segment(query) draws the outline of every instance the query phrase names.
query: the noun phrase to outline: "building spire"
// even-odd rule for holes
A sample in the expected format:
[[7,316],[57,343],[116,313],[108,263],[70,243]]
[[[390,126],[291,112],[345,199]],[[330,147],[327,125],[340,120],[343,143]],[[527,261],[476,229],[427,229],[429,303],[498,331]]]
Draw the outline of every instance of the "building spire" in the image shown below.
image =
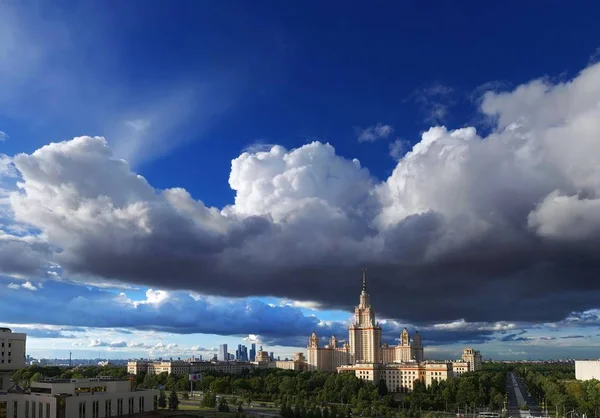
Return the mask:
[[362,291],[365,292],[367,291],[366,280],[366,272],[367,268],[363,268],[362,271]]

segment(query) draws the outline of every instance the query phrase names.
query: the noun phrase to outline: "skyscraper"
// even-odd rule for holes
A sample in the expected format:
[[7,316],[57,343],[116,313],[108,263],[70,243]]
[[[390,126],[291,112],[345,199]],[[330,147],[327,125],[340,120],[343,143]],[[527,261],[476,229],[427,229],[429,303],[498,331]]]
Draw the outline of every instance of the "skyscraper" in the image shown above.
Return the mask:
[[236,351],[235,355],[235,359],[239,361],[240,360],[242,360],[242,345],[240,344],[238,344],[238,349]]
[[250,355],[250,361],[255,361],[256,355],[256,344],[254,343],[251,344]]
[[218,361],[227,361],[229,360],[229,356],[227,350],[227,344],[222,344],[219,347]]
[[242,347],[242,351],[241,355],[242,357],[242,361],[248,362],[247,361],[249,360],[248,355],[248,351],[246,346],[244,344]]
[[359,305],[355,307],[354,317],[354,321],[349,328],[349,339],[350,353],[354,363],[378,363],[382,361],[382,352],[381,348],[382,344],[382,330],[379,324],[375,322],[375,313],[370,303],[369,296],[367,292],[366,275],[366,271],[363,269],[362,288],[359,300]]

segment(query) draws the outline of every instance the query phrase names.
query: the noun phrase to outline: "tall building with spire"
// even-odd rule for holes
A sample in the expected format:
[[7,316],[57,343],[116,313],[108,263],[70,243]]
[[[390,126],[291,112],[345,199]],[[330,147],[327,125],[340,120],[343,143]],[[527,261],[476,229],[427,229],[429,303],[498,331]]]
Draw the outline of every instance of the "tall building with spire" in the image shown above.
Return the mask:
[[334,334],[330,339],[328,343],[323,346],[319,345],[319,338],[314,331],[310,337],[307,349],[307,362],[309,370],[335,371],[338,366],[361,364],[375,364],[423,361],[423,349],[420,336],[417,331],[412,342],[406,327],[400,336],[400,343],[396,346],[390,346],[382,343],[382,328],[376,320],[375,311],[371,305],[367,285],[366,269],[362,271],[362,287],[358,304],[354,310],[354,317],[349,329],[349,337],[346,343],[340,344]]
[[382,344],[382,328],[376,320],[375,312],[370,302],[370,297],[367,291],[366,269],[363,269],[362,286],[358,304],[354,310],[354,317],[349,329],[348,343],[340,344],[334,334],[327,344],[320,347],[318,335],[314,331],[309,338],[306,361],[306,369],[354,374],[357,378],[375,383],[384,380],[388,389],[392,392],[411,392],[416,381],[422,381],[427,386],[457,376],[462,373],[477,370],[481,367],[481,355],[475,350],[465,349],[462,360],[455,362],[437,362],[425,361],[423,348],[420,334],[416,330],[412,338],[407,328],[404,328],[400,334],[398,344],[393,346]]
[[362,286],[359,302],[354,311],[354,320],[349,329],[349,342],[351,359],[353,363],[380,363],[382,360],[382,330],[375,318],[375,312],[370,303],[369,295],[367,292],[366,269],[363,269]]

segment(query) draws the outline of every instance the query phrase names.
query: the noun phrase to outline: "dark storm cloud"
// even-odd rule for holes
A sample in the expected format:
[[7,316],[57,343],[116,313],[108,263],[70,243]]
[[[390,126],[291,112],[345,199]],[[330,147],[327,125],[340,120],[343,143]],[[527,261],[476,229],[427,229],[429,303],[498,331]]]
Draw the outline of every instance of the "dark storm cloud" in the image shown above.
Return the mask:
[[[398,319],[424,328],[462,318],[468,322],[507,321],[537,323],[561,321],[575,312],[598,308],[600,264],[600,164],[600,108],[600,64],[586,69],[570,82],[553,87],[537,79],[509,93],[485,93],[480,110],[497,123],[489,137],[479,137],[473,127],[450,131],[443,127],[432,127],[401,161],[386,182],[376,181],[358,161],[339,157],[331,145],[315,142],[291,151],[276,146],[267,152],[245,153],[233,160],[229,183],[236,193],[234,204],[223,209],[209,208],[182,189],[156,190],[123,161],[114,159],[105,139],[84,137],[44,147],[31,155],[18,155],[13,160],[23,180],[21,190],[10,198],[18,222],[26,222],[42,230],[63,251],[55,257],[68,274],[91,275],[164,289],[187,289],[215,295],[239,297],[265,295],[320,302],[323,307],[350,309],[355,305],[360,286],[360,269],[368,266],[369,290],[379,317]],[[200,333],[198,324],[149,323],[155,329]],[[306,318],[300,322],[307,327],[286,333],[285,323],[277,327],[279,337],[296,337],[315,324]],[[493,331],[470,330],[460,338],[485,341]],[[233,325],[219,324],[231,334],[242,330]],[[267,333],[269,327],[254,323],[255,333]],[[431,341],[444,341],[442,333]],[[134,326],[126,323],[111,326]]]
[[[28,337],[37,338],[67,339],[72,339],[76,338],[75,335],[69,333],[65,333],[64,330],[48,329],[22,328],[12,328],[12,332],[22,333],[26,333]],[[73,331],[70,328],[69,331]]]
[[498,340],[502,342],[517,341],[521,341],[521,342],[534,340],[534,338],[532,337],[526,337],[522,336],[528,331],[520,331],[520,332],[509,334],[502,337],[498,339]]
[[51,253],[49,246],[45,243],[35,242],[35,240],[28,240],[22,237],[2,235],[0,230],[0,274],[8,275],[27,276],[40,274],[40,270],[46,262]]

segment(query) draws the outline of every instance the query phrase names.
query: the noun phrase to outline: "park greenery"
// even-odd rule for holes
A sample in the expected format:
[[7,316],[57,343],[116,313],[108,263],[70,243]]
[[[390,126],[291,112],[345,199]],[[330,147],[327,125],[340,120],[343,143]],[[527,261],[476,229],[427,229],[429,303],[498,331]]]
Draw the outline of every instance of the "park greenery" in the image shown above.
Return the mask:
[[529,364],[515,367],[515,371],[521,376],[533,398],[540,405],[548,410],[549,415],[562,417],[573,411],[580,416],[584,414],[589,417],[595,417],[600,416],[600,382],[596,380],[581,381],[575,380],[574,368],[573,364],[543,364],[535,365]]
[[[423,416],[440,411],[455,412],[483,408],[498,411],[503,407],[506,390],[506,374],[510,371],[519,373],[536,403],[549,411],[549,415],[562,416],[572,411],[589,416],[600,416],[600,382],[595,380],[585,381],[575,380],[573,363],[485,363],[483,370],[473,373],[466,373],[458,378],[440,382],[428,387],[417,381],[412,392],[399,397],[389,393],[383,382],[378,385],[363,381],[350,374],[335,374],[320,372],[300,372],[276,369],[264,369],[246,370],[243,374],[234,376],[220,373],[204,373],[201,381],[194,382],[192,388],[187,375],[180,376],[167,374],[135,376],[134,383],[138,388],[159,389],[158,404],[161,408],[178,409],[180,397],[186,400],[189,389],[204,393],[200,405],[222,411],[242,411],[242,406],[257,403],[261,405],[275,405],[284,417],[296,417],[300,416],[330,418],[349,416],[351,410],[353,414],[389,416]],[[128,378],[126,367],[110,366],[100,367],[92,366],[67,368],[54,366],[33,366],[14,372],[12,380],[27,389],[31,383],[47,378],[67,379],[106,376],[117,378]]]
[[[335,374],[315,371],[304,372],[276,369],[262,369],[246,370],[243,374],[234,376],[220,373],[204,373],[201,381],[190,383],[187,375],[170,375],[166,373],[135,376],[134,384],[139,388],[161,389],[157,404],[162,408],[176,409],[180,403],[176,393],[192,390],[203,393],[201,405],[223,411],[241,411],[243,405],[254,403],[276,406],[283,417],[321,417],[333,418],[350,416],[350,412],[367,416],[420,416],[437,411],[455,412],[459,409],[487,408],[499,411],[503,406],[506,383],[506,374],[510,367],[501,365],[491,366],[474,373],[466,373],[458,378],[434,383],[429,388],[420,382],[415,382],[413,392],[399,396],[389,393],[383,381],[377,385],[361,380],[350,374]],[[32,380],[48,377],[70,378],[103,376],[128,377],[124,367],[82,367],[70,369],[55,367],[32,366],[16,373],[13,377],[26,386]]]

